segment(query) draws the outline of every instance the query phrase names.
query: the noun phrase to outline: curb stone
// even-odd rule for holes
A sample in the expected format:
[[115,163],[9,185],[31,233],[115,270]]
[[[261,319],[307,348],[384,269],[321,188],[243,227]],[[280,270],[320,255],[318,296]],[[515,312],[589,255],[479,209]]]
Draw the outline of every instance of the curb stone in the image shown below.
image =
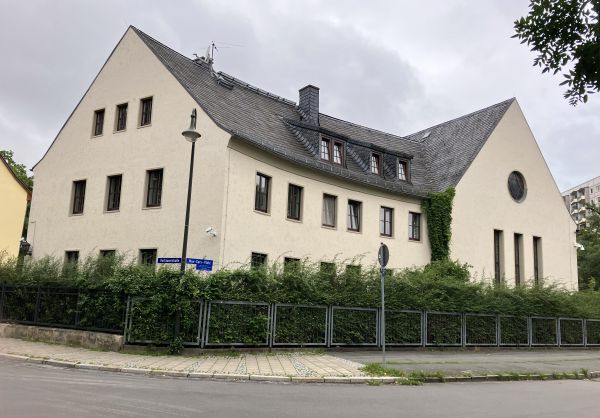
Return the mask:
[[[43,364],[55,367],[62,367],[126,373],[132,374],[174,377],[184,377],[192,379],[201,379],[246,380],[272,382],[323,383],[342,383],[365,384],[371,382],[376,382],[392,384],[400,382],[403,378],[398,378],[386,376],[380,377],[356,376],[355,377],[341,376],[316,377],[304,376],[291,377],[287,376],[250,375],[242,374],[231,374],[208,372],[189,372],[182,371],[132,368],[82,363],[5,353],[0,353],[0,357],[6,357],[32,363]],[[476,376],[449,376],[442,379],[435,377],[426,377],[423,381],[427,383],[459,382],[508,381],[514,380],[495,374]],[[530,375],[519,375],[519,380],[555,380],[551,374],[532,374]],[[585,379],[584,375],[577,373],[566,373],[568,379]],[[588,372],[588,379],[600,379],[600,370]]]

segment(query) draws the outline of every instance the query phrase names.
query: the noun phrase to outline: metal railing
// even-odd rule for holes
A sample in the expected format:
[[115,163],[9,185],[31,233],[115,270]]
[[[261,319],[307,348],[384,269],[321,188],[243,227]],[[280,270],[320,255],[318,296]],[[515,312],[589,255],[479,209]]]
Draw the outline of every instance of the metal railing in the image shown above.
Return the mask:
[[[339,346],[381,346],[381,311],[377,308],[275,303],[261,302],[185,300],[176,305],[163,297],[129,297],[106,290],[90,290],[49,287],[0,286],[0,322],[78,329],[124,334],[127,343],[142,344],[169,344],[176,328],[185,346],[214,347],[247,346],[251,347],[308,346],[334,347]],[[391,346],[454,347],[480,346],[501,347],[526,347],[547,346],[600,347],[600,319],[590,319],[563,317],[519,316],[487,314],[385,309],[386,344]]]

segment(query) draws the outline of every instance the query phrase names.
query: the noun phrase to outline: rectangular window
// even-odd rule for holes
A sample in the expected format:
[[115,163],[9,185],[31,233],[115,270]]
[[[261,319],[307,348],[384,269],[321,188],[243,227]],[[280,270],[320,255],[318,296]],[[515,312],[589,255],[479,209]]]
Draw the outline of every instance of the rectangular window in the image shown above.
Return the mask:
[[350,231],[354,231],[359,232],[361,225],[361,202],[356,201],[352,200],[348,200],[348,220],[347,229]]
[[322,226],[335,227],[336,225],[336,217],[337,197],[329,194],[324,194],[323,197]]
[[523,258],[522,247],[522,241],[523,237],[522,234],[514,233],[514,251],[515,273],[515,285],[518,286],[523,283],[523,266],[522,262]]
[[534,236],[533,239],[533,250],[534,272],[534,283],[537,285],[541,284],[542,274],[542,247],[541,238]]
[[330,142],[328,139],[322,138],[321,141],[321,150],[320,148],[321,159],[328,161],[330,161]]
[[65,254],[65,262],[69,264],[77,264],[79,259],[79,251],[66,251]]
[[108,185],[107,202],[106,211],[114,211],[119,210],[120,206],[120,200],[122,179],[122,175],[108,176]]
[[380,175],[380,158],[379,154],[374,154],[374,152],[371,156],[370,170],[372,174]]
[[160,207],[162,198],[163,169],[156,169],[147,171],[147,176],[146,207]]
[[100,256],[104,258],[111,257],[115,257],[116,253],[116,251],[114,250],[100,250]]
[[416,241],[420,241],[421,237],[421,214],[419,213],[409,212],[409,240]]
[[333,162],[336,164],[343,164],[343,144],[339,142],[335,142],[334,144],[333,151]]
[[252,252],[251,255],[251,268],[255,269],[262,268],[267,266],[267,254],[262,253],[258,253]]
[[398,179],[406,181],[407,179],[407,163],[404,161],[399,161],[398,164]]
[[72,214],[83,214],[84,208],[85,195],[86,185],[86,180],[73,181],[73,193],[72,210]]
[[271,178],[267,176],[257,172],[256,177],[255,205],[255,210],[267,213],[269,208],[269,194],[270,182]]
[[94,113],[94,125],[93,134],[94,136],[98,136],[103,134],[103,130],[104,122],[105,110],[103,109],[99,109],[101,110],[96,110]]
[[361,272],[361,266],[359,265],[347,265],[346,268],[346,273],[352,275],[359,275]]
[[141,100],[141,109],[140,122],[140,126],[144,126],[149,125],[151,124],[152,108],[152,97],[150,97]]
[[157,249],[141,249],[140,252],[140,264],[150,266],[154,266],[156,263],[157,253]]
[[320,265],[320,273],[330,275],[334,275],[336,272],[336,267],[335,263],[327,262],[321,262]]
[[393,209],[386,207],[380,207],[380,234],[383,236],[391,237],[393,233]]
[[126,129],[127,115],[128,104],[124,103],[117,106],[116,115],[116,131],[121,131]]
[[495,283],[499,284],[502,280],[503,270],[503,232],[500,230],[494,230],[494,275]]
[[301,219],[302,195],[303,188],[289,183],[288,194],[288,204],[287,215],[288,219],[299,220]]
[[296,258],[289,257],[285,257],[284,260],[284,272],[287,273],[294,271],[298,269],[300,265],[300,259]]

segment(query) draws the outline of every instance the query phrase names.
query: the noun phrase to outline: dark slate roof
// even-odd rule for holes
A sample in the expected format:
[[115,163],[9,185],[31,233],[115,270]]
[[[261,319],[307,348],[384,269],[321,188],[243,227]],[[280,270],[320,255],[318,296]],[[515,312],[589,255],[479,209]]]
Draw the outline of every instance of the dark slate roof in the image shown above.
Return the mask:
[[[456,185],[514,99],[508,100],[490,107],[404,137],[385,133],[319,113],[319,125],[308,124],[295,103],[259,89],[222,72],[215,73],[204,60],[192,60],[167,47],[136,28],[131,27],[215,123],[233,136],[280,157],[316,170],[397,193],[422,197],[433,191],[443,190],[450,186]],[[320,161],[318,147],[320,134],[340,139],[346,143],[345,167]],[[383,176],[368,174],[368,159],[372,149],[382,154]],[[399,181],[396,175],[396,158],[410,160],[410,181]]]

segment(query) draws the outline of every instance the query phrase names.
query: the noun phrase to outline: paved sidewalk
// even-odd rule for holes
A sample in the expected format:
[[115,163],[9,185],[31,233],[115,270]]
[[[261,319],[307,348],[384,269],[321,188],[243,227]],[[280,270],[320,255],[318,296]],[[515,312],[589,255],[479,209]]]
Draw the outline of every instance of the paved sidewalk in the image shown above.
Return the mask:
[[243,379],[268,380],[278,380],[265,377],[280,377],[289,380],[307,381],[328,378],[354,378],[364,376],[359,369],[362,364],[329,355],[308,353],[267,353],[230,355],[208,354],[190,357],[182,356],[128,354],[113,352],[96,351],[80,348],[7,338],[0,338],[0,353],[24,356],[29,358],[43,360],[48,364],[85,368],[95,368],[107,370],[195,377],[215,377]]

